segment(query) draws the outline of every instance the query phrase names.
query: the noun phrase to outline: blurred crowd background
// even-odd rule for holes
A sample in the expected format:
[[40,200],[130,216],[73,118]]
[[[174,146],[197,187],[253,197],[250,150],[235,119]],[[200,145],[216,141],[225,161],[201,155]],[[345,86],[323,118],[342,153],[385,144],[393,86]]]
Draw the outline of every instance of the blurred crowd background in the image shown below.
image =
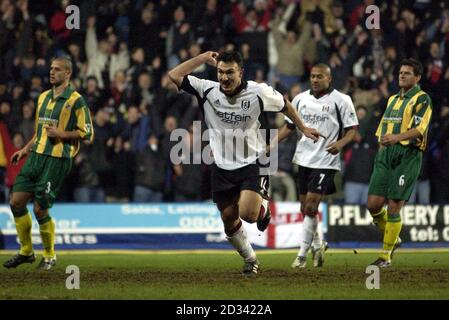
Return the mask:
[[[53,56],[66,55],[71,57],[74,65],[72,85],[84,96],[92,113],[96,137],[93,145],[84,145],[74,161],[74,169],[59,197],[60,202],[122,202],[201,201],[210,199],[208,167],[204,165],[172,165],[169,159],[171,145],[170,134],[176,127],[191,130],[192,121],[202,119],[196,99],[185,93],[179,94],[167,77],[167,71],[179,63],[206,51],[240,50],[244,58],[245,79],[269,83],[290,99],[299,92],[309,89],[308,78],[311,66],[318,62],[329,63],[333,73],[333,87],[350,95],[356,107],[360,125],[356,140],[341,153],[344,164],[342,174],[337,176],[338,193],[331,198],[332,202],[364,203],[377,145],[374,134],[389,96],[398,91],[397,81],[398,65],[402,58],[413,57],[422,62],[425,70],[420,85],[433,99],[433,117],[421,175],[411,203],[449,202],[449,1],[413,0],[392,0],[386,1],[362,0],[243,0],[239,1],[207,0],[163,0],[159,1],[101,0],[60,1],[42,0],[0,0],[0,189],[0,198],[7,202],[9,190],[20,168],[9,163],[9,156],[24,145],[33,136],[36,99],[42,91],[49,89],[49,62]],[[291,162],[297,137],[293,135],[280,146],[279,171],[270,179],[273,199],[295,201],[297,197],[295,182],[297,169]],[[380,8],[380,30],[367,30],[365,7],[375,4]],[[76,4],[80,10],[80,29],[67,30],[65,26],[66,18],[65,7]],[[202,66],[193,72],[195,76],[217,80],[213,67]],[[283,117],[273,113],[269,126],[277,127],[283,124]]]

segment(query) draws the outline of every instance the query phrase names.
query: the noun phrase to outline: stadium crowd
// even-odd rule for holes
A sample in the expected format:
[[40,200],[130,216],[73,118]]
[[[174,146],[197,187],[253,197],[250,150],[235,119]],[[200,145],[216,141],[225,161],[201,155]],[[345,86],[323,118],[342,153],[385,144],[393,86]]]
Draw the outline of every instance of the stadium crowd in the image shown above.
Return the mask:
[[[352,96],[360,124],[357,140],[342,152],[344,166],[340,187],[342,191],[334,200],[352,203],[367,203],[365,197],[377,147],[375,132],[389,95],[398,91],[397,78],[399,62],[406,57],[414,57],[423,63],[425,71],[420,86],[432,97],[434,110],[427,149],[419,182],[410,202],[447,202],[449,197],[449,4],[445,1],[415,0],[392,0],[388,1],[362,0],[239,0],[172,0],[150,1],[141,0],[55,1],[0,0],[0,184],[4,201],[20,168],[9,163],[9,156],[33,137],[36,99],[40,92],[49,89],[48,68],[52,56],[69,55],[74,65],[72,84],[86,99],[94,119],[95,139],[93,145],[83,145],[59,201],[96,202],[131,201],[142,202],[206,200],[210,198],[208,168],[204,165],[172,165],[169,158],[171,146],[170,133],[177,128],[191,129],[192,121],[202,119],[197,100],[186,94],[179,94],[167,76],[167,71],[178,64],[207,50],[240,50],[245,60],[245,78],[269,83],[290,99],[299,92],[309,89],[308,78],[311,66],[318,62],[325,62],[333,69],[333,87]],[[292,136],[280,145],[279,169],[270,182],[274,200],[297,200],[294,178],[297,171],[291,162],[297,137]],[[368,30],[365,25],[367,5],[377,5],[380,9],[380,29]],[[76,4],[80,10],[80,29],[67,29],[65,7]],[[194,76],[216,80],[215,70],[207,65],[194,70]],[[284,118],[274,114],[270,121],[271,127],[283,125]]]

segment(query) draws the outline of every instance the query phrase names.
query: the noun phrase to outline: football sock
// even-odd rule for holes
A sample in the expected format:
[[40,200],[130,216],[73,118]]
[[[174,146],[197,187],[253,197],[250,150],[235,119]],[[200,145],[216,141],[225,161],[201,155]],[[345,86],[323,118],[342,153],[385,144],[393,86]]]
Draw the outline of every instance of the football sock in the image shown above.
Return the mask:
[[374,224],[383,232],[384,234],[387,221],[387,210],[384,206],[381,211],[377,213],[372,215]]
[[48,216],[38,219],[38,220],[40,232],[44,249],[43,257],[46,258],[54,258],[55,256],[54,246],[55,238],[55,225],[54,221],[49,214]]
[[26,207],[21,210],[13,210],[14,219],[18,236],[20,243],[20,249],[19,254],[27,256],[33,254],[33,249],[31,236],[32,222],[32,218],[28,211]]
[[305,257],[306,257],[308,251],[312,243],[315,232],[316,234],[317,226],[317,219],[314,218],[316,217],[311,217],[308,215],[304,215],[303,226],[303,238],[301,242],[301,246],[299,251],[298,256]]
[[385,260],[390,260],[391,256],[391,252],[397,240],[401,230],[402,224],[401,217],[399,213],[394,214],[389,214],[385,229],[383,243],[383,251],[379,257]]
[[313,239],[312,248],[315,249],[315,250],[320,248],[322,244],[322,240],[318,231],[319,219],[319,217],[317,213],[314,217],[314,218],[316,221],[316,225],[317,225],[315,233],[313,237]]
[[248,239],[246,231],[240,219],[239,223],[235,229],[236,231],[231,235],[227,235],[227,239],[233,246],[244,260],[247,262],[256,260],[256,255]]

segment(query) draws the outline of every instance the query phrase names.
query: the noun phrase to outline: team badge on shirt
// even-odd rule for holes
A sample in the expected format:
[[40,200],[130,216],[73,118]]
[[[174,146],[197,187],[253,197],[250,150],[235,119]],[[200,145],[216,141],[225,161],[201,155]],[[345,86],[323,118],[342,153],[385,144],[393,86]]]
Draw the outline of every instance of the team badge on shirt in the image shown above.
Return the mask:
[[421,122],[423,118],[415,115],[414,118],[415,125],[419,125]]
[[242,100],[241,103],[241,108],[244,112],[245,111],[249,110],[250,106],[250,101],[248,100]]

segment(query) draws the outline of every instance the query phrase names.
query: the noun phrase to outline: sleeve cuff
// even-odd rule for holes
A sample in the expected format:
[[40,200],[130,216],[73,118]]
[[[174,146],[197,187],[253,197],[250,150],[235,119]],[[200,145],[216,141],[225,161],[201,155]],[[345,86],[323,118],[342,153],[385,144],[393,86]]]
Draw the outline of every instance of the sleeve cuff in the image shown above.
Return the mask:
[[280,112],[285,113],[285,112],[287,109],[287,103],[285,99],[283,99],[284,101],[284,105],[282,109],[281,108]]
[[199,93],[191,84],[188,78],[188,75],[185,75],[183,78],[181,85],[179,88],[190,94],[194,95],[198,97],[200,97]]
[[180,86],[177,88],[181,89],[185,91],[190,87],[190,83],[187,77],[187,76],[188,75],[184,76]]

